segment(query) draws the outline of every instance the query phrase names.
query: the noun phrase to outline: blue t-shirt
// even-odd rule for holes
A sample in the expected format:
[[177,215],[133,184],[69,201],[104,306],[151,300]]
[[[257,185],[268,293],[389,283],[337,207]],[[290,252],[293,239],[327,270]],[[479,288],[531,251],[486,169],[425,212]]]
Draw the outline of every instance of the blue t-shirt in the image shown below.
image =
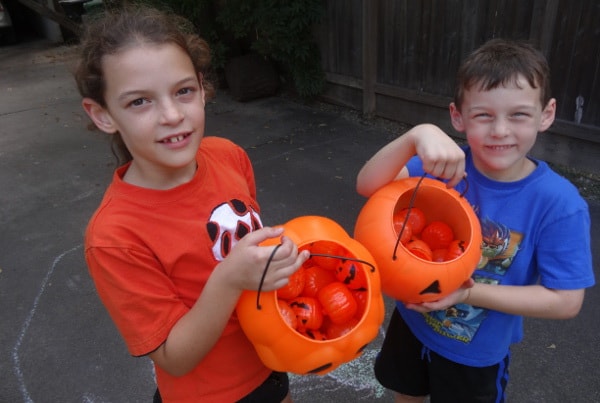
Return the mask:
[[[524,179],[513,182],[497,182],[484,176],[475,169],[469,148],[465,146],[468,187],[465,195],[481,222],[483,240],[482,245],[482,258],[473,276],[476,282],[505,285],[529,285],[538,283],[550,289],[580,289],[595,285],[590,246],[590,219],[588,206],[574,185],[553,171],[545,162],[531,159],[536,165],[536,169]],[[461,304],[443,310],[422,314],[405,308],[399,301],[397,306],[402,316],[414,334],[426,347],[450,360],[466,365],[479,367],[493,365],[501,361],[508,353],[510,345],[521,340],[523,335],[523,317]],[[423,175],[422,162],[418,157],[413,157],[407,165],[411,176]],[[463,180],[455,189],[462,193],[467,184]]]

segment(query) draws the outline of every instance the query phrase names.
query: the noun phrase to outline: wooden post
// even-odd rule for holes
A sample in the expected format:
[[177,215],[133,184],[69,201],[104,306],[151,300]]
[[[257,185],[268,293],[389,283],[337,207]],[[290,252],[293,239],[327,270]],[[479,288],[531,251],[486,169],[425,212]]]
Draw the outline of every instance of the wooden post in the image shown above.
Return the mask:
[[367,116],[372,116],[376,109],[376,98],[374,89],[377,71],[377,30],[378,4],[378,0],[363,0],[362,43],[362,72],[363,106],[363,114]]

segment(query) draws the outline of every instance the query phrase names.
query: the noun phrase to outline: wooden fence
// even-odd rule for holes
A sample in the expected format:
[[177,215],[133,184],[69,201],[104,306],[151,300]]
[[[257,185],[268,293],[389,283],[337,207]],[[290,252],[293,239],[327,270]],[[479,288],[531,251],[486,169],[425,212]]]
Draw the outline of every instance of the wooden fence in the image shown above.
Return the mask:
[[527,40],[543,51],[549,62],[552,73],[551,87],[558,104],[556,121],[548,132],[540,136],[532,154],[540,158],[600,174],[600,0],[324,0],[327,15],[316,31],[327,81],[324,97],[328,101],[360,110],[364,113],[412,124],[432,121],[457,136],[450,125],[447,108],[453,94],[454,77],[462,58],[490,38],[498,37]]

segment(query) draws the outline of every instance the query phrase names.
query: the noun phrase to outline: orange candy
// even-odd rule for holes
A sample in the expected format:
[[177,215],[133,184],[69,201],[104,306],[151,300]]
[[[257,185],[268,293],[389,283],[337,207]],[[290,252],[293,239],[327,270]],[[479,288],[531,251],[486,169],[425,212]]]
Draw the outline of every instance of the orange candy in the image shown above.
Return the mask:
[[298,297],[290,300],[289,304],[298,319],[298,324],[297,328],[302,331],[306,329],[317,330],[321,327],[323,320],[323,313],[321,305],[317,299],[310,297]]
[[394,227],[396,231],[400,236],[400,242],[404,245],[405,245],[410,241],[413,236],[413,232],[411,224],[407,222],[405,226],[402,221],[400,222],[394,221]]
[[425,215],[423,211],[416,207],[413,207],[409,209],[405,208],[394,214],[394,225],[399,227],[401,229],[407,215],[408,213],[408,220],[407,225],[410,225],[413,234],[419,235],[424,228],[426,224],[426,219]]
[[357,311],[355,317],[360,319],[366,311],[368,302],[368,290],[364,289],[360,289],[358,290],[351,290],[353,296],[357,303]]
[[432,261],[435,262],[444,262],[446,259],[446,257],[448,250],[444,248],[440,248],[442,249],[436,249],[432,251]]
[[453,240],[448,247],[445,255],[444,260],[447,261],[455,259],[462,255],[465,251],[467,246],[465,242],[461,240]]
[[343,323],[337,324],[331,321],[327,321],[323,326],[325,334],[328,339],[334,339],[343,336],[351,331],[359,322],[358,318],[354,317]]
[[[346,252],[343,247],[331,242],[319,242],[311,245],[310,250],[311,254],[323,255],[340,256],[344,256]],[[312,256],[309,260],[315,265],[331,270],[335,269],[339,263],[340,259],[335,257],[321,256]]]
[[[343,257],[346,252],[341,248],[331,244],[313,244],[309,250],[313,253],[322,253],[329,254],[340,253],[340,258],[313,257],[291,276],[287,285],[277,290],[278,301],[280,312],[286,324],[304,336],[314,340],[327,340],[340,337],[347,333],[359,323],[366,311],[369,296],[367,276],[361,263]],[[321,264],[328,264],[326,269]],[[332,262],[336,264],[333,270]]]
[[334,282],[329,284],[319,291],[318,295],[318,299],[322,306],[324,312],[333,323],[338,324],[342,324],[350,320],[356,314],[358,307],[356,302],[350,290],[345,285],[340,282]]
[[305,270],[305,282],[304,289],[302,293],[303,295],[313,297],[317,297],[318,291],[326,285],[336,280],[335,272],[331,270],[325,269],[319,266],[311,266]]
[[342,264],[337,267],[335,273],[337,280],[341,282],[349,288],[352,289],[366,289],[367,283],[366,275],[358,262],[351,260],[345,260]]
[[288,283],[282,287],[277,290],[277,294],[278,298],[283,299],[291,299],[296,297],[300,295],[304,289],[305,283],[305,269],[301,266],[297,271],[292,274],[288,279]]
[[415,239],[409,242],[406,246],[407,250],[416,256],[420,258],[428,261],[432,261],[433,256],[432,251],[428,244],[422,240]]
[[430,260],[434,262],[444,262],[456,259],[464,253],[466,249],[466,244],[463,240],[454,239],[454,233],[450,226],[441,221],[433,221],[426,225],[421,234],[420,239],[414,239],[405,245],[408,250],[416,256],[426,260]]
[[421,234],[421,239],[427,243],[431,250],[447,248],[452,240],[454,239],[454,234],[452,229],[449,225],[444,222],[440,221],[433,221],[426,225]]
[[278,303],[279,310],[284,321],[289,326],[293,329],[297,329],[298,321],[296,315],[294,311],[291,307],[288,302],[278,298],[277,304]]

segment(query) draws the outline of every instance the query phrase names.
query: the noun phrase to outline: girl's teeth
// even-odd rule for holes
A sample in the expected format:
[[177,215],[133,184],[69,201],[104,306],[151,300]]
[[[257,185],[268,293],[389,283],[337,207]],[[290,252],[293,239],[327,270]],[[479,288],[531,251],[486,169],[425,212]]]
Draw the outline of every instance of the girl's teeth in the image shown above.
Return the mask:
[[171,143],[175,143],[183,140],[184,138],[184,136],[182,135],[180,136],[173,137],[167,140],[171,142]]

